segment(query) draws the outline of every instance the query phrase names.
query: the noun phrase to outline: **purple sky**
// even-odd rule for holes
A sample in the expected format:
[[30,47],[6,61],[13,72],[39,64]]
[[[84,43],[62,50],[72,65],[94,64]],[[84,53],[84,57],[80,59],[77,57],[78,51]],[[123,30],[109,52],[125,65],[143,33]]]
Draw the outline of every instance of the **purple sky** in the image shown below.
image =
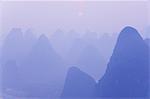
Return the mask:
[[124,27],[128,25],[132,26],[136,28],[142,33],[146,27],[147,27],[150,22],[150,9],[148,1],[144,0],[137,1],[122,1],[124,2],[118,1],[106,1],[108,2],[101,1],[87,2],[89,1],[72,2],[62,1],[64,2],[56,1],[57,2],[51,1],[48,2],[44,1],[40,1],[32,2],[29,0],[31,2],[17,2],[19,1],[13,2],[8,2],[7,0],[3,0],[2,4],[0,6],[2,9],[2,23],[2,27],[3,33],[7,33],[11,28],[15,27],[19,27],[24,29],[24,30],[28,28],[33,28],[36,33],[45,33],[48,35],[52,34],[58,28],[63,30],[67,32],[73,29],[81,33],[85,32],[88,30],[94,31],[102,34],[103,33],[117,33]]

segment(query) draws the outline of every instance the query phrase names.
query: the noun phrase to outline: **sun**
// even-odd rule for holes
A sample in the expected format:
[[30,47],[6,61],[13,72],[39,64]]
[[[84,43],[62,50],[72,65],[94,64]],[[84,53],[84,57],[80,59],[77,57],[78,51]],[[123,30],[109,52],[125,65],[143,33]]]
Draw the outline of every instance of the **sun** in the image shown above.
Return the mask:
[[80,18],[81,17],[85,15],[85,1],[83,1],[81,2],[80,0],[78,8],[79,9],[77,14]]

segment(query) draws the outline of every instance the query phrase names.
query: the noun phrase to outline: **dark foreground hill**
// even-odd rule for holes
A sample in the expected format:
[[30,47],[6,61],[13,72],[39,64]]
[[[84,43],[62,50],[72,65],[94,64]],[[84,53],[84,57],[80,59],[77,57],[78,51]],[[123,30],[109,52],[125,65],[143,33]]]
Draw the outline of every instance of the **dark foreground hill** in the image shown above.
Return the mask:
[[118,38],[115,48],[108,64],[108,66],[105,74],[102,79],[99,80],[97,87],[97,96],[100,97],[147,97],[149,88],[148,90],[149,84],[148,86],[149,80],[149,69],[148,64],[149,66],[148,59],[148,47],[145,43],[141,36],[139,34],[134,28],[130,27],[125,27],[121,32]]
[[91,77],[87,74],[83,72],[79,69],[75,67],[71,67],[68,72],[67,75],[64,87],[63,92],[61,96],[63,98],[73,98],[71,97],[77,98],[81,97],[82,98],[86,98],[91,97],[91,98],[95,96],[94,94],[95,92],[94,93],[95,89],[95,84],[96,84],[93,78]]

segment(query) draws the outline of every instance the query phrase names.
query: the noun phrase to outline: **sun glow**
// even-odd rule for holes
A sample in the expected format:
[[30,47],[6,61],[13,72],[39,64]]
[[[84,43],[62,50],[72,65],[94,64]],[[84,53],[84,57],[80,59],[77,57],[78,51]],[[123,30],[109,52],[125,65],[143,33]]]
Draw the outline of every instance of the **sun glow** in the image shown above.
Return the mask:
[[79,7],[78,16],[81,17],[85,15],[85,1],[80,1],[79,3]]

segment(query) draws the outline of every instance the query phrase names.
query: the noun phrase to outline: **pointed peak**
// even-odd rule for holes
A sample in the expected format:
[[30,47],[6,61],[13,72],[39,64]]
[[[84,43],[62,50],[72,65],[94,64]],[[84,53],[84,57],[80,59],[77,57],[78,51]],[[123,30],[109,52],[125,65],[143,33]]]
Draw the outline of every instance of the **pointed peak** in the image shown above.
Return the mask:
[[43,34],[38,38],[38,40],[36,46],[41,47],[48,47],[46,48],[51,49],[51,47],[52,49],[51,44],[47,36]]
[[64,37],[65,34],[64,33],[62,30],[59,29],[57,30],[52,34],[52,38],[55,37],[53,38]]
[[59,33],[63,33],[63,30],[59,29],[58,29],[54,32]]
[[13,28],[8,35],[8,36],[11,35],[18,35],[16,36],[20,35],[23,35],[21,28]]
[[72,66],[74,67],[70,67],[67,74],[69,78],[70,76],[71,78],[71,79],[75,77],[75,78],[79,79],[82,78],[86,79],[87,78],[90,80],[95,82],[94,79],[95,78],[93,78],[85,72],[78,68],[79,67]]
[[[85,76],[89,78],[94,81],[94,79],[89,75],[85,72],[80,69],[80,68],[73,66],[69,68],[68,72],[68,76],[72,77],[73,76],[78,78],[80,75],[80,77],[85,77]],[[81,75],[82,75],[83,76],[81,76]]]
[[54,33],[53,35],[64,35],[64,34],[63,30],[59,29],[57,29]]
[[123,31],[128,30],[135,30],[136,32],[136,29],[134,27],[130,26],[125,26],[127,27],[123,28]]
[[33,30],[30,28],[26,30],[24,35],[33,35]]
[[21,28],[12,28],[11,32],[22,32]]
[[138,31],[134,28],[130,26],[126,26],[126,27],[122,29],[121,33],[128,33],[129,32],[138,33]]
[[29,37],[34,37],[35,36],[32,30],[33,29],[27,29],[24,34],[24,38],[25,37],[29,38],[27,37],[31,38]]
[[119,35],[118,39],[125,39],[130,41],[131,38],[133,41],[133,37],[134,38],[138,39],[143,40],[143,39],[139,33],[136,29],[130,26],[128,26],[123,29],[122,30]]
[[73,66],[69,68],[69,72],[80,71],[80,69],[74,66]]
[[49,43],[49,40],[47,36],[43,34],[39,37],[39,41],[48,41]]
[[10,39],[14,40],[23,39],[23,33],[21,29],[22,28],[13,28],[8,34],[5,39],[6,40],[10,40]]
[[130,26],[126,26],[125,29],[124,27],[120,33],[120,35],[128,36],[131,35],[135,35],[140,36],[140,35],[136,29]]

